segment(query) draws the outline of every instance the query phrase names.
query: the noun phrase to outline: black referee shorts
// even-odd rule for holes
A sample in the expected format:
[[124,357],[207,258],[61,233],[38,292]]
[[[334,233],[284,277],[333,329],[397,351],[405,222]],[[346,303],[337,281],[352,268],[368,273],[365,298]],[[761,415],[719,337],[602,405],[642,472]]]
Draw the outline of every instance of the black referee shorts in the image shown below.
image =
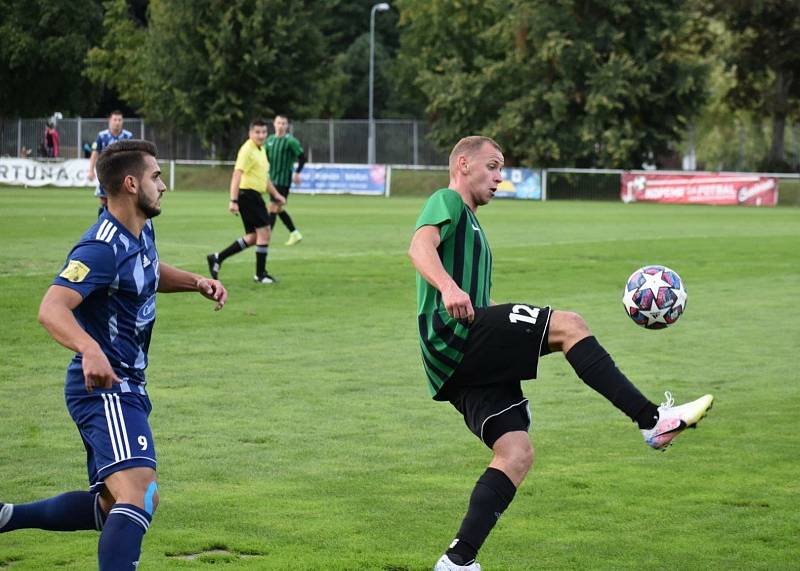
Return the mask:
[[252,189],[240,189],[239,198],[239,212],[246,234],[254,233],[256,229],[270,226],[270,218],[262,194]]
[[501,435],[513,431],[529,431],[531,419],[528,401],[522,394],[521,381],[536,378],[539,357],[548,354],[547,336],[551,312],[549,307],[542,308],[526,304],[504,304],[476,309],[463,359],[437,397],[450,402],[462,415],[469,429],[490,448]]

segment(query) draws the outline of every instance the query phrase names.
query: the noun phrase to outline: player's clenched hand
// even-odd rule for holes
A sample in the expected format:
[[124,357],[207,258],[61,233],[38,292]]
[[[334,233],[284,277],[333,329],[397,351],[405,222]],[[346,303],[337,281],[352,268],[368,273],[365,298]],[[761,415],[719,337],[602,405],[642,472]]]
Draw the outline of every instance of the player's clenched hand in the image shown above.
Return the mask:
[[474,310],[469,295],[455,285],[442,291],[442,298],[445,306],[449,314],[456,319],[472,322],[474,318]]
[[233,214],[238,216],[239,214],[239,206],[237,202],[230,201],[229,204],[229,211]]
[[203,278],[203,279],[198,280],[197,285],[198,291],[206,298],[216,302],[215,311],[223,308],[227,298],[227,291],[221,282],[217,280]]
[[98,347],[86,351],[82,353],[82,367],[84,375],[85,384],[87,391],[91,393],[94,387],[105,389],[110,389],[113,383],[119,383],[123,382],[117,376],[110,364],[106,356]]

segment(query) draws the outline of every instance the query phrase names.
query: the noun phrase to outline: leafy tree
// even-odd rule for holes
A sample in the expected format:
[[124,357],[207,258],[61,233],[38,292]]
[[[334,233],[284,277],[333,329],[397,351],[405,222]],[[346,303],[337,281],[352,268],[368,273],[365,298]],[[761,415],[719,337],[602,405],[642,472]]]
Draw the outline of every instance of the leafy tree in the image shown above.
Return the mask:
[[101,8],[97,0],[0,0],[0,111],[0,115],[13,116],[43,116],[58,110],[67,113],[79,113],[92,108],[94,93],[91,85],[82,75],[84,55],[92,43],[102,18]]
[[[328,117],[368,118],[369,46],[370,11],[373,3],[364,3],[345,0],[317,0],[314,9],[318,16],[318,25],[325,39],[327,56],[320,64],[326,71],[323,78],[315,86],[315,98],[321,116]],[[424,107],[410,102],[400,94],[405,86],[395,82],[395,54],[399,45],[398,14],[394,7],[388,11],[376,13],[375,23],[374,116],[379,117],[396,117],[404,115],[418,115]]]
[[504,146],[510,161],[541,166],[556,165],[638,167],[645,162],[658,162],[680,138],[689,118],[704,100],[704,69],[697,55],[702,46],[690,40],[697,31],[692,14],[683,0],[617,2],[613,0],[514,0],[510,2],[465,0],[405,0],[402,4],[402,57],[415,63],[419,73],[415,83],[428,99],[427,109],[435,127],[433,135],[441,146],[448,146],[464,134],[480,132],[494,137]]
[[791,116],[800,117],[800,62],[800,4],[795,0],[715,0],[702,4],[710,15],[721,20],[734,38],[728,49],[721,54],[732,75],[733,82],[727,92],[727,102],[735,109],[758,112],[772,118],[772,135],[769,153],[760,166],[763,170],[789,170],[784,147],[786,122]]
[[[116,87],[123,99],[132,103],[146,117],[153,121],[169,122],[198,133],[206,144],[218,143],[222,156],[230,156],[250,118],[284,111],[300,117],[315,106],[307,88],[318,76],[321,70],[312,63],[320,60],[323,52],[322,36],[314,24],[313,14],[301,3],[290,0],[174,0],[152,0],[149,5],[147,27],[138,26],[131,17],[124,0],[110,0],[106,5],[106,36],[101,47],[89,53],[90,75]],[[121,33],[126,33],[124,42],[118,42]]]

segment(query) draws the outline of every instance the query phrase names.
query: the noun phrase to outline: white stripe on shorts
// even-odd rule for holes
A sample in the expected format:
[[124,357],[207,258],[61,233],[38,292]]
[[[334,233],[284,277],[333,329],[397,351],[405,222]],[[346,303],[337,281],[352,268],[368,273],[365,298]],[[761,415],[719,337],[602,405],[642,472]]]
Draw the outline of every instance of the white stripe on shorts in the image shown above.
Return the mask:
[[104,404],[107,423],[109,427],[109,434],[114,452],[116,462],[132,457],[128,441],[124,419],[118,394],[109,394],[103,393]]
[[109,407],[109,403],[106,394],[101,393],[104,403],[105,416],[107,421],[108,431],[111,442],[114,455],[115,462],[120,461],[119,453],[117,448],[117,444],[111,418]]

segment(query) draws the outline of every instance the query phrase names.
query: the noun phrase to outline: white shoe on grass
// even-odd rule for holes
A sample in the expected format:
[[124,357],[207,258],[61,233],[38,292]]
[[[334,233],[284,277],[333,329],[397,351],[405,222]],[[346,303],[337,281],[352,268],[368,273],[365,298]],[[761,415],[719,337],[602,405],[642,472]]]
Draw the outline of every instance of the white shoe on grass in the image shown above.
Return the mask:
[[667,400],[658,407],[659,416],[655,426],[648,430],[641,430],[646,443],[651,447],[658,450],[666,450],[677,436],[687,428],[694,428],[697,424],[707,413],[713,404],[713,396],[709,394],[703,396],[698,399],[675,407],[671,392],[666,391],[665,396]]
[[481,571],[481,566],[475,561],[468,565],[457,565],[451,561],[445,553],[437,562],[433,571]]

